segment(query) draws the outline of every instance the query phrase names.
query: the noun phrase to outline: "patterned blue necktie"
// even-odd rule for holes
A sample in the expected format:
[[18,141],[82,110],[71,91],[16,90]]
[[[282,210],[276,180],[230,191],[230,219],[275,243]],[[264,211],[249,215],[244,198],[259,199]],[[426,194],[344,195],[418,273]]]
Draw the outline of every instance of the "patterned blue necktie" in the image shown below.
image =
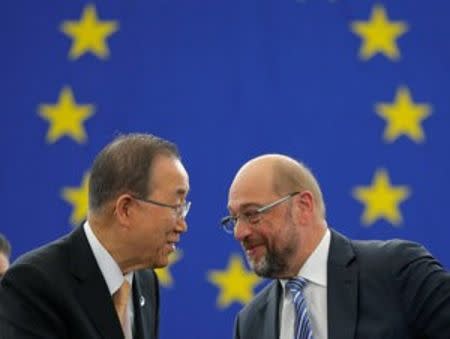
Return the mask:
[[295,328],[295,334],[294,339],[313,339],[313,336],[306,303],[305,297],[303,293],[303,290],[307,283],[306,279],[299,277],[289,280],[285,286],[289,289],[293,296],[293,300],[296,312]]

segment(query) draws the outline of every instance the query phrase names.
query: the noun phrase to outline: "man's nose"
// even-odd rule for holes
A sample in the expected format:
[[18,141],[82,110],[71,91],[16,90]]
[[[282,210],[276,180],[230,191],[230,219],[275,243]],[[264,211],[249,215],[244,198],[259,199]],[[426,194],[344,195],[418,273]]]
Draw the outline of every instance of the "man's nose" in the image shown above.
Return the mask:
[[188,228],[187,222],[186,222],[185,218],[178,218],[176,225],[177,225],[176,230],[181,233],[187,232]]
[[251,232],[251,230],[249,224],[245,222],[241,222],[239,218],[238,218],[235,225],[234,230],[234,235],[235,239],[239,241],[243,241]]

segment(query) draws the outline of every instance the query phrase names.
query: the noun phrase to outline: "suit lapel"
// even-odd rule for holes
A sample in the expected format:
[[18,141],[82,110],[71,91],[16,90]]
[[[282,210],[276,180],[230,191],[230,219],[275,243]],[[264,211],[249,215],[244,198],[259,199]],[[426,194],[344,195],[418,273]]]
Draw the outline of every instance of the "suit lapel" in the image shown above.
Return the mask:
[[349,240],[333,230],[331,230],[331,238],[330,249],[328,259],[327,305],[328,311],[328,339],[349,339],[354,338],[356,325],[357,315],[358,283],[358,269],[356,264],[354,251]]
[[134,276],[133,291],[133,295],[135,315],[135,332],[134,339],[149,339],[154,338],[155,325],[152,321],[155,317],[155,308],[152,304],[151,285],[145,287],[145,284],[150,284],[150,282],[144,279],[141,272],[137,271]]
[[69,239],[69,243],[71,247],[70,258],[71,271],[75,276],[78,281],[78,287],[77,292],[80,303],[84,308],[91,321],[95,326],[101,336],[106,339],[123,339],[122,329],[114,308],[111,296],[105,281],[97,264],[82,227],[81,226],[73,232]]
[[[279,307],[280,303],[281,287],[279,282],[276,280],[271,283],[266,300],[261,305],[258,312],[260,319],[256,322],[262,325],[259,328],[259,333],[256,337],[260,339],[268,339],[279,338],[279,321],[280,323],[279,314]],[[267,319],[275,319],[273,320],[267,321]]]

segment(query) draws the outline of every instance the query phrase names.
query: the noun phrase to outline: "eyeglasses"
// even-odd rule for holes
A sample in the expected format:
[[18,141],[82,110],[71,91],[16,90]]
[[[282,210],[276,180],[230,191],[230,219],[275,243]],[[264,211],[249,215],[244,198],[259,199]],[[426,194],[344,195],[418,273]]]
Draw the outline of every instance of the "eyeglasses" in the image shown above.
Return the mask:
[[183,203],[174,205],[159,202],[154,200],[136,197],[137,196],[132,196],[133,198],[138,200],[144,202],[156,205],[157,206],[169,208],[173,209],[175,211],[177,218],[185,219],[189,211],[191,206],[191,202],[189,201],[184,201]]
[[254,225],[258,223],[261,219],[261,215],[267,212],[274,207],[286,201],[301,192],[293,192],[273,202],[263,206],[255,210],[250,210],[243,213],[239,215],[233,216],[229,215],[221,219],[221,226],[223,227],[224,231],[230,234],[233,234],[238,221],[240,220],[247,223]]

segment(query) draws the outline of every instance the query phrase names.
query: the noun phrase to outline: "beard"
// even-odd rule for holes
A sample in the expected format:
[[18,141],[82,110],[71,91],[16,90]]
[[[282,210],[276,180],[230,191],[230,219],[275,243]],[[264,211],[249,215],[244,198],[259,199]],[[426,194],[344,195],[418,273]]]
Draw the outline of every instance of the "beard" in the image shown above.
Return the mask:
[[282,275],[286,270],[288,266],[284,256],[282,256],[277,253],[267,252],[264,256],[257,261],[247,256],[247,260],[252,270],[259,276],[266,278],[276,278]]
[[247,255],[246,256],[250,268],[259,276],[266,278],[280,278],[285,276],[294,263],[291,262],[292,258],[297,250],[298,244],[298,239],[297,234],[295,231],[295,226],[290,217],[287,217],[285,224],[285,231],[282,237],[278,241],[283,242],[278,245],[283,245],[279,248],[270,248],[266,245],[266,253],[260,258],[256,260]]

